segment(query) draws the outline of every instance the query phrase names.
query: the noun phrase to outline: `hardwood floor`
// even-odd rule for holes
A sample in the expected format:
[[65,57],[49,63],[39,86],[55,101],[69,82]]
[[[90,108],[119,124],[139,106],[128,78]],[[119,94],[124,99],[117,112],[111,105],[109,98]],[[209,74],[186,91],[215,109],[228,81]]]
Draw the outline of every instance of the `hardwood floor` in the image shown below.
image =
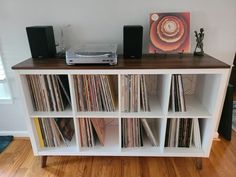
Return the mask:
[[92,177],[192,177],[190,176],[199,177],[236,177],[236,132],[232,132],[232,139],[230,142],[223,139],[218,141],[214,141],[211,153],[209,158],[203,158],[203,166],[202,170],[197,170],[195,166],[195,158],[175,158],[137,157],[58,157],[49,157],[47,161],[47,167],[43,169],[40,166],[40,158],[33,155],[29,140],[23,139],[15,139],[4,152],[0,154],[0,176],[3,177],[13,176],[20,177],[45,176]]

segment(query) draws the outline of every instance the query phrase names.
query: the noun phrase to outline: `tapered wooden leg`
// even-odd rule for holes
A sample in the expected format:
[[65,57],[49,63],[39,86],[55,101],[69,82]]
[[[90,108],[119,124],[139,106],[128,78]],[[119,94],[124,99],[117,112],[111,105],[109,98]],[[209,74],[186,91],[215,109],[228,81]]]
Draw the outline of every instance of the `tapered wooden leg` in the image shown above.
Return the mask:
[[196,158],[196,168],[199,170],[203,169],[202,168],[202,158]]
[[41,168],[47,167],[46,166],[47,156],[41,156],[40,159],[41,157],[40,161],[41,159]]

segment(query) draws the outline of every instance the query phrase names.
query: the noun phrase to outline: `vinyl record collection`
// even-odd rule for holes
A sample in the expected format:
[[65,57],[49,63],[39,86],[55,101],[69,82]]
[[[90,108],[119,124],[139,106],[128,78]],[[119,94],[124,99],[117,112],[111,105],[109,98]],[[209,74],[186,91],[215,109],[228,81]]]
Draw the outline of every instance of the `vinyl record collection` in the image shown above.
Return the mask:
[[[108,112],[115,111],[116,107],[116,92],[114,86],[114,76],[110,75],[75,75],[73,76],[77,107],[77,111],[104,111]],[[68,77],[65,75],[26,75],[27,81],[35,111],[63,111],[67,104],[71,104],[70,99],[70,94],[68,86]],[[148,142],[153,146],[158,146],[157,125],[159,119],[151,118],[121,118],[121,133],[122,147],[141,147]],[[39,141],[39,147],[57,147],[63,145],[67,145],[71,140],[74,133],[73,123],[73,119],[65,118],[34,118],[34,122]],[[140,107],[142,111],[150,111],[149,97],[148,92],[146,79],[149,79],[144,75],[126,75],[121,75],[120,81],[121,97],[121,112],[138,112]],[[192,147],[201,148],[201,140],[199,123],[198,119],[182,118],[168,118],[167,122],[165,142],[165,147]],[[104,146],[105,140],[105,123],[104,118],[81,118],[77,118],[78,124],[81,147],[93,147],[98,143]],[[186,111],[186,105],[185,101],[183,83],[181,74],[173,74],[171,81],[171,91],[170,96],[169,109],[175,112],[182,112]],[[140,97],[140,103],[138,100]]]
[[121,78],[121,108],[122,112],[138,112],[138,108],[139,104],[138,99],[138,87],[140,84],[140,99],[141,107],[143,110],[144,111],[150,111],[150,108],[148,95],[146,83],[146,79],[145,75],[122,75]]
[[68,83],[68,79],[66,75],[26,75],[27,82],[29,87],[29,90],[31,95],[33,106],[35,111],[63,111],[68,104],[70,104],[70,95]]
[[104,75],[75,75],[74,78],[75,91],[77,104],[77,110],[80,111],[105,111],[110,112],[115,111],[116,105],[115,92],[112,81],[112,76]]
[[146,78],[145,75],[140,75],[140,94],[141,100],[140,98],[141,102],[141,106],[144,112],[145,111],[150,111],[149,96],[147,90]]
[[147,119],[143,118],[123,118],[122,120],[121,118],[122,134],[122,147],[139,147],[143,146],[144,136],[144,131],[146,135],[148,140],[151,144],[153,146],[158,146],[158,142],[154,132],[152,128],[150,123],[148,123]]
[[96,143],[96,140],[98,140],[101,145],[104,145],[105,137],[105,122],[103,118],[78,118],[79,123],[80,137],[80,142],[82,147],[94,147]]
[[122,112],[138,112],[138,82],[139,76],[137,75],[121,75],[121,108]]
[[174,74],[173,76],[172,74],[171,87],[170,97],[169,108],[174,112],[185,112],[186,110],[186,106],[184,93],[183,82],[182,75],[180,74]]
[[68,146],[68,143],[71,141],[74,134],[73,119],[71,118],[34,118],[34,122],[37,134],[38,135],[39,145],[40,148],[47,147],[55,147],[64,146],[62,145]]
[[191,147],[193,146],[197,148],[201,148],[201,138],[200,133],[199,120],[195,118],[196,119],[184,118],[178,118],[176,119],[168,119],[167,122],[166,137],[165,142],[165,146],[168,147]]

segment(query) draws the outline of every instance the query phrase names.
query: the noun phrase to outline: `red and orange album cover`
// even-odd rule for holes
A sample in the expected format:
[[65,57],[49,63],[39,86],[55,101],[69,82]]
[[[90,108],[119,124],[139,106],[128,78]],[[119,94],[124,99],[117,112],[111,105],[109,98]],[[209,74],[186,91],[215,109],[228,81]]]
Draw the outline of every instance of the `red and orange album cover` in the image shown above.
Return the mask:
[[150,34],[149,32],[150,38],[149,53],[177,53],[181,52],[186,53],[190,51],[190,13],[188,12],[181,12],[179,13],[154,13],[150,14]]

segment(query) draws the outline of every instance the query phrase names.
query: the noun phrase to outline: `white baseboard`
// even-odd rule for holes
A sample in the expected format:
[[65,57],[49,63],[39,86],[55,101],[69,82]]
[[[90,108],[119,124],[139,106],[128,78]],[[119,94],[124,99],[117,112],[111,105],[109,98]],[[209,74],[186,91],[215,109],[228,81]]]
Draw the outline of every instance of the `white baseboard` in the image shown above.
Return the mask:
[[29,137],[28,131],[0,131],[0,136],[9,135],[11,135],[15,137]]

